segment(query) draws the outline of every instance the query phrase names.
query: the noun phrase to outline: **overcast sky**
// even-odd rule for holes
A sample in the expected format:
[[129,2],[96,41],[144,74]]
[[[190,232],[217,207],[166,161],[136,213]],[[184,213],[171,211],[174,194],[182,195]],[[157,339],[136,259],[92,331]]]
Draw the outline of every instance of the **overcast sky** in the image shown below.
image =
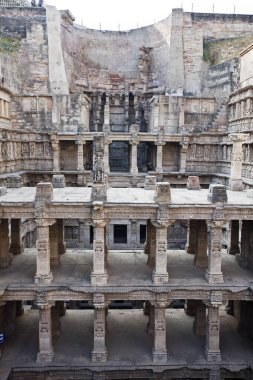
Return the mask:
[[142,26],[148,25],[165,18],[170,12],[172,8],[182,7],[186,11],[191,11],[192,9],[197,12],[213,12],[213,6],[215,12],[222,13],[234,13],[234,5],[236,13],[242,13],[253,14],[253,0],[153,0],[66,0],[46,0],[48,4],[54,5],[59,9],[69,9],[76,19],[76,22],[85,26],[98,29],[101,23],[101,29],[118,30],[120,24],[120,30],[125,30]]

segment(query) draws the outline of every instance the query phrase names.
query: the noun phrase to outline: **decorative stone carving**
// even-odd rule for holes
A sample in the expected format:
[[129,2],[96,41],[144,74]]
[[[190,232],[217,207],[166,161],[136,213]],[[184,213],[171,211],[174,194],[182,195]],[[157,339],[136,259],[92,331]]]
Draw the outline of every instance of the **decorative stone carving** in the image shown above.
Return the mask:
[[161,203],[170,204],[171,202],[171,195],[170,184],[167,182],[158,182],[156,185],[156,190],[154,199],[156,203]]
[[144,188],[147,190],[156,190],[156,176],[146,176],[145,179]]
[[226,203],[227,201],[227,196],[226,187],[222,185],[215,184],[211,184],[209,187],[209,191],[208,196],[207,198],[209,202],[214,203]]
[[201,189],[200,184],[199,177],[197,176],[189,176],[187,182],[187,189],[190,190],[199,190]]
[[23,186],[23,184],[22,177],[18,175],[10,175],[9,177],[8,175],[6,182],[7,180],[6,187],[9,188],[19,188]]
[[64,188],[66,187],[65,176],[63,175],[53,175],[52,184],[53,184],[53,188]]

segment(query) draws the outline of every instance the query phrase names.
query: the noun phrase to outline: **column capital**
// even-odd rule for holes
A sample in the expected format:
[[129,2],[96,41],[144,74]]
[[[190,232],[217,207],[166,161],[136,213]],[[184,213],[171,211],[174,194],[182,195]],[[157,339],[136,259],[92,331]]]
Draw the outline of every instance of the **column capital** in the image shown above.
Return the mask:
[[105,295],[101,293],[95,293],[93,296],[93,304],[95,309],[103,309],[108,306],[109,302],[106,302],[105,297]]
[[251,135],[244,133],[231,133],[230,135],[229,133],[229,137],[228,135],[230,141],[235,142],[244,142],[249,139],[249,136]]
[[54,225],[56,223],[56,219],[43,219],[37,218],[36,220],[35,218],[36,225],[39,227],[48,227]]
[[129,141],[129,144],[133,146],[137,146],[140,142],[139,139],[133,139]]
[[167,228],[171,225],[175,223],[175,220],[166,220],[168,221],[160,220],[151,220],[152,225],[157,228]]
[[55,302],[51,301],[48,301],[44,302],[41,300],[36,302],[38,307],[42,310],[46,310],[51,309],[54,305],[55,307]]
[[156,141],[153,143],[157,146],[162,146],[166,145],[166,142],[162,141]]
[[78,145],[85,145],[86,144],[86,140],[82,139],[84,138],[79,137],[75,140],[75,144]]

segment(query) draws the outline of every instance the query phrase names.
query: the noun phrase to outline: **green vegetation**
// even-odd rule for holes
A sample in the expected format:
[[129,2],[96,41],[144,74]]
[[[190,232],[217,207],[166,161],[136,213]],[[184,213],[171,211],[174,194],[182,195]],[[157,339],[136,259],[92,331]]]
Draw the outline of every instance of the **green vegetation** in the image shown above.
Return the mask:
[[16,52],[19,50],[21,42],[21,39],[17,38],[5,37],[1,37],[0,35],[0,53],[11,54]]

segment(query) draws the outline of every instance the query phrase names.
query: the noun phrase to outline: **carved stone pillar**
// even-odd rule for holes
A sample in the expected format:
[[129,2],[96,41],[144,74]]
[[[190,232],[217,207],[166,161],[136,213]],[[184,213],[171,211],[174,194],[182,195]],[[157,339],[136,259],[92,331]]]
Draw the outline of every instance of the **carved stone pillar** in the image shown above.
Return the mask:
[[109,156],[110,154],[109,153],[110,149],[109,146],[111,142],[110,140],[109,142],[109,140],[105,138],[104,151],[104,170],[106,174],[109,174],[110,173]]
[[10,253],[14,254],[12,255],[17,255],[23,253],[24,249],[21,236],[21,220],[19,219],[11,219],[11,236]]
[[154,224],[156,228],[156,247],[155,264],[155,268],[153,272],[153,280],[154,284],[159,285],[161,285],[169,282],[169,277],[167,269],[167,242],[168,230],[168,226],[174,222],[163,223],[155,222],[154,223]]
[[197,240],[197,249],[196,254],[194,258],[194,262],[197,268],[207,269],[208,265],[207,248],[208,242],[206,221],[204,220],[200,220],[198,221]]
[[9,232],[8,219],[1,219],[0,224],[0,268],[6,268],[11,264],[12,258],[9,252]]
[[94,297],[94,347],[92,353],[92,362],[97,363],[105,363],[107,360],[107,351],[105,342],[106,330],[106,304],[104,301],[104,296],[95,294]]
[[55,172],[59,172],[60,170],[60,146],[59,141],[54,140],[52,141],[53,157],[53,171]]
[[206,332],[206,308],[205,304],[201,301],[197,301],[195,318],[194,325],[193,324],[194,333],[198,336],[205,336]]
[[44,364],[49,363],[52,361],[53,357],[52,334],[52,321],[51,310],[52,304],[48,303],[38,303],[39,311],[39,351],[37,355],[37,363],[40,364]]
[[64,224],[62,219],[58,219],[60,220],[57,220],[57,224],[58,242],[58,250],[60,255],[65,253],[66,251],[66,244],[64,238]]
[[49,230],[49,226],[55,223],[55,220],[49,219],[36,219],[37,227],[37,238],[36,242],[37,254],[37,272],[35,278],[35,284],[43,285],[47,285],[51,283],[53,279],[53,277],[50,266],[50,251]]
[[156,228],[149,220],[148,225],[149,227],[147,231],[147,238],[148,244],[147,248],[149,248],[148,255],[148,259],[147,263],[149,267],[154,269],[155,268],[156,252]]
[[110,126],[110,98],[109,94],[106,94],[106,102],[104,108],[104,125],[106,126]]
[[220,323],[219,308],[221,305],[221,303],[214,303],[210,302],[210,303],[206,302],[207,307],[207,311],[206,346],[206,355],[207,361],[212,362],[217,362],[221,361],[220,346]]
[[180,144],[181,149],[180,152],[180,173],[185,173],[186,169],[187,156],[188,148],[188,144]]
[[231,165],[231,171],[229,185],[230,190],[234,191],[238,191],[243,190],[242,171],[243,151],[242,147],[244,142],[247,140],[248,136],[247,134],[239,133],[235,134],[230,134],[229,137],[232,142],[233,140],[233,147]]
[[209,251],[208,256],[208,268],[206,272],[206,278],[210,284],[223,283],[223,275],[221,269],[221,260],[222,238],[222,228],[225,222],[222,221],[213,221],[208,223],[209,233],[209,240],[208,247]]
[[163,363],[167,362],[167,355],[166,334],[166,326],[165,309],[165,305],[160,305],[159,303],[154,305],[154,336],[153,357],[153,361],[156,362]]
[[149,303],[148,312],[149,319],[147,327],[147,332],[149,335],[153,335],[154,334],[155,322],[155,310],[153,305]]
[[162,173],[163,171],[163,146],[166,144],[162,142],[157,142],[159,143],[155,143],[155,144],[157,147],[156,165],[156,172]]
[[95,223],[93,224],[94,230],[93,253],[93,271],[91,275],[91,284],[94,285],[106,285],[107,283],[108,276],[105,267],[105,232],[106,222],[101,221],[100,223]]
[[232,220],[230,226],[231,226],[230,235],[231,233],[230,240],[229,254],[233,255],[238,254],[240,253],[239,242],[239,234],[240,224],[238,220]]
[[22,301],[16,301],[16,316],[19,317],[23,315],[24,314],[24,310],[23,303]]
[[81,140],[77,140],[76,142],[77,146],[77,170],[80,171],[84,171],[84,151],[83,146],[85,143],[85,142]]
[[253,221],[248,220],[244,220],[242,221],[241,240],[241,251],[240,255],[237,256],[237,260],[242,268],[246,268],[250,267],[253,268]]
[[187,233],[187,237],[186,252],[189,254],[196,254],[197,250],[198,240],[198,235],[197,231],[198,227],[198,221],[196,220],[189,220],[188,225]]
[[58,227],[57,222],[49,227],[49,232],[50,250],[50,263],[51,267],[56,267],[58,266],[60,262],[59,251],[58,232]]
[[132,141],[130,142],[131,146],[131,170],[130,170],[132,175],[137,175],[138,173],[137,156],[137,152],[138,142],[136,141]]

